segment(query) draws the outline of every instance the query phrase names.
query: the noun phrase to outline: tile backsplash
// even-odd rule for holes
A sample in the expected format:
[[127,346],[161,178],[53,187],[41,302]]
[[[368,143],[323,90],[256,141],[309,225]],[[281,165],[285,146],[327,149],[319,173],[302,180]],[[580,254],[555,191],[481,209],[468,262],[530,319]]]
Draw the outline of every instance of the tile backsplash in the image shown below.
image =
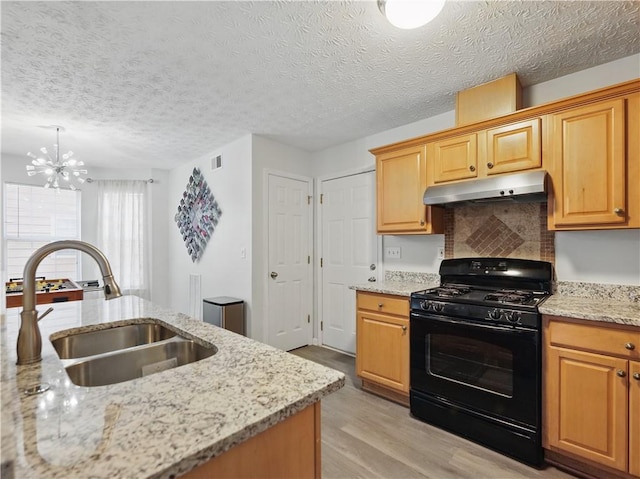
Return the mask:
[[445,212],[445,258],[476,257],[508,257],[555,262],[554,232],[547,230],[547,203],[490,203],[481,205],[469,205],[447,208]]

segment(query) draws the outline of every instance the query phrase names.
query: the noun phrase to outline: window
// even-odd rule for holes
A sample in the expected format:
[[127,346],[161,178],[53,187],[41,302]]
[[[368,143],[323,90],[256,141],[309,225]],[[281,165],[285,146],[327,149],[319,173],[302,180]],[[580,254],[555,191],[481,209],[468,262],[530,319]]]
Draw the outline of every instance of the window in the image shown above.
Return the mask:
[[98,246],[108,259],[115,278],[124,294],[133,294],[145,298],[149,297],[148,259],[147,204],[147,181],[111,180],[97,180],[98,192]]
[[[5,187],[5,195],[4,228],[6,253],[7,279],[22,278],[25,263],[31,254],[40,247],[50,242],[65,239],[80,239],[80,191],[46,188],[39,186],[13,184],[7,183]],[[80,253],[73,250],[61,250],[48,255],[38,266],[37,275],[52,279],[65,278],[76,279],[80,278]]]

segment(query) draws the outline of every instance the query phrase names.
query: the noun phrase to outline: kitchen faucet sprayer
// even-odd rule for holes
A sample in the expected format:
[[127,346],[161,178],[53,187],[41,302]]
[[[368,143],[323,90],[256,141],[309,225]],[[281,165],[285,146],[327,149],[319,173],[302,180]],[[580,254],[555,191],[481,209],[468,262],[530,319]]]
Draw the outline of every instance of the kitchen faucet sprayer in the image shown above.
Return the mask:
[[55,251],[66,249],[74,249],[86,253],[96,261],[103,275],[105,299],[109,300],[122,296],[120,289],[113,277],[110,265],[103,253],[94,246],[85,242],[74,240],[64,240],[50,243],[43,246],[34,252],[27,261],[24,268],[23,279],[23,309],[20,315],[21,321],[17,344],[17,365],[31,364],[41,361],[42,344],[38,321],[52,311],[51,307],[39,317],[36,308],[36,282],[35,278],[37,267],[46,256]]

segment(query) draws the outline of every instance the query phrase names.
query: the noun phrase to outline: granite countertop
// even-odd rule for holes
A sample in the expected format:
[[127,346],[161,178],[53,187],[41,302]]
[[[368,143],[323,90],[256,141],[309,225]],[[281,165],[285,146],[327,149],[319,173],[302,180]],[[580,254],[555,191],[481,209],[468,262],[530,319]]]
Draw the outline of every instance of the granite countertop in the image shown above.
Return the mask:
[[[542,314],[552,315],[604,322],[640,326],[640,303],[638,299],[638,288],[634,286],[604,285],[587,283],[569,282],[559,282],[557,286],[560,291],[546,299],[539,309]],[[393,272],[385,281],[351,285],[350,289],[369,292],[389,294],[409,297],[412,292],[439,286],[439,275],[399,272]]]
[[548,298],[540,305],[539,309],[542,314],[611,323],[630,325],[640,327],[640,303],[634,302],[615,301],[574,296],[555,294]]
[[[42,331],[42,363],[17,367],[15,348],[19,326],[19,308],[9,308],[2,326],[2,465],[14,462],[15,478],[156,478],[175,477],[192,469],[296,413],[342,387],[346,379],[342,373],[217,327],[159,307],[134,296],[126,296],[108,301],[99,299],[53,304],[54,311],[39,323]],[[80,387],[72,384],[49,340],[50,335],[62,330],[88,326],[92,329],[105,328],[105,323],[130,319],[147,323],[149,318],[205,345],[212,344],[218,348],[217,354],[200,361],[123,383],[98,387]],[[21,391],[43,381],[52,387],[42,395],[28,396]]]
[[413,291],[414,292],[435,287],[439,285],[439,282],[423,283],[411,281],[400,281],[387,280],[380,282],[371,282],[352,285],[349,288],[354,290],[361,291],[388,294],[409,297]]

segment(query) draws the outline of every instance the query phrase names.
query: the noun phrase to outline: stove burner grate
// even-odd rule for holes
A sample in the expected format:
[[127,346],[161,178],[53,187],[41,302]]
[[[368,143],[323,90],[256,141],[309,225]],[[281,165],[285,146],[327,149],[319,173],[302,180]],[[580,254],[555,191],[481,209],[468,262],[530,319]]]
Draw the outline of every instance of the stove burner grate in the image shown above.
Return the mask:
[[499,290],[492,293],[486,295],[484,298],[485,301],[497,301],[502,303],[523,304],[530,302],[534,296],[532,292],[515,290]]
[[439,297],[454,297],[463,295],[469,293],[471,289],[470,287],[459,285],[447,285],[439,287],[427,291],[427,293],[436,295]]

